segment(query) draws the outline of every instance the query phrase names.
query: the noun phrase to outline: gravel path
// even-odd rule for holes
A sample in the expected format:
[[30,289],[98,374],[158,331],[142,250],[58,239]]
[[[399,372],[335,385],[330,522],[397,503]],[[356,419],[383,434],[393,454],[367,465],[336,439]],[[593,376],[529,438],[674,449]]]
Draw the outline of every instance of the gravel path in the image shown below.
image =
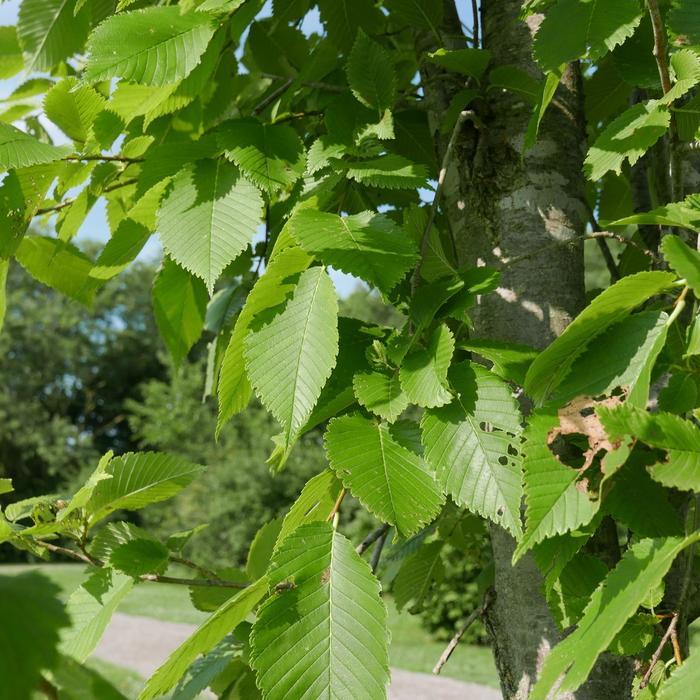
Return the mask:
[[[194,625],[166,622],[144,617],[116,613],[94,653],[97,657],[109,662],[132,669],[145,677],[150,676],[175,648],[181,644],[195,629]],[[393,669],[389,700],[501,700],[500,692],[488,687],[425,674]]]

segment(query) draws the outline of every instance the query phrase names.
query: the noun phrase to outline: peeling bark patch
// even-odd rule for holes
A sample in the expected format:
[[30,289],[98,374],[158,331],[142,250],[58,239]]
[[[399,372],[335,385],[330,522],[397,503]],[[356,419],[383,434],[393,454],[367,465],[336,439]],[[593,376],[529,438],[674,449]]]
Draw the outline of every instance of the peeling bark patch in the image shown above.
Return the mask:
[[[588,469],[600,453],[608,453],[619,447],[619,441],[612,442],[607,435],[596,413],[596,408],[603,406],[613,408],[620,405],[622,401],[618,395],[600,399],[581,395],[558,410],[559,425],[550,430],[547,437],[547,445],[560,462],[577,469],[582,473]],[[587,480],[581,480],[581,488],[588,490]]]

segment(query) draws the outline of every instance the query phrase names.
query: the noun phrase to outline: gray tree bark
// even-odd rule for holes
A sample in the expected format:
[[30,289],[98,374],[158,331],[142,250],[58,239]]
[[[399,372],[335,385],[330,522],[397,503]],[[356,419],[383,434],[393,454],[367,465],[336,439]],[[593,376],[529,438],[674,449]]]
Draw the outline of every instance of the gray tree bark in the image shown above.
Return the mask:
[[[474,106],[483,125],[479,128],[469,125],[462,132],[446,178],[444,206],[461,265],[488,265],[502,270],[501,286],[479,304],[474,318],[477,336],[528,344],[541,349],[558,335],[584,306],[583,252],[581,240],[588,218],[582,169],[586,141],[579,68],[574,64],[566,70],[554,100],[542,123],[536,146],[524,154],[523,143],[532,106],[512,93],[491,91],[488,99]],[[491,537],[495,564],[495,599],[486,617],[505,699],[524,700],[528,696],[548,651],[563,637],[544,600],[541,575],[531,556],[526,556],[514,567],[510,564],[515,542],[502,528],[492,526]],[[531,58],[531,39],[539,19],[519,20],[520,0],[482,0],[482,45],[492,52],[492,65],[514,65],[538,78],[543,76]],[[603,656],[589,682],[577,692],[557,697],[580,700],[620,699],[630,697],[631,660]],[[453,94],[453,78],[427,67],[422,74],[434,131]],[[453,1],[446,1],[446,35],[453,36],[458,28]],[[511,265],[507,261],[527,254],[528,258]],[[436,135],[440,149],[444,142]]]

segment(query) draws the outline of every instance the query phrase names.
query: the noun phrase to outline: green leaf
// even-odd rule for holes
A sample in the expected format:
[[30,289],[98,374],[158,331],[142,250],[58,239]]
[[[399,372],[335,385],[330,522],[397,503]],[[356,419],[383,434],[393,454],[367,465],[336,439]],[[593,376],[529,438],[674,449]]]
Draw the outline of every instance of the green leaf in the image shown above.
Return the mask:
[[58,688],[60,700],[128,700],[125,696],[93,669],[79,663],[70,657],[61,656],[58,667],[51,673],[51,681]]
[[357,698],[384,698],[389,679],[387,617],[386,609],[380,597],[380,587],[366,562],[359,557],[350,542],[326,523],[304,525],[288,536],[274,557],[270,575],[271,587],[291,582],[294,586],[273,595],[260,607],[251,635],[251,665],[257,673],[257,682],[265,697],[272,700],[294,697],[301,689],[308,698],[352,697]]
[[[217,609],[237,593],[236,587],[214,587],[193,585],[189,587],[191,602],[195,609],[205,612],[212,612]],[[219,579],[239,584],[239,588],[244,588],[249,584],[249,579],[245,572],[241,569],[233,568],[218,569],[214,572]]]
[[628,161],[633,166],[645,152],[665,134],[670,124],[670,114],[668,110],[661,107],[653,100],[645,104],[639,103],[628,109],[607,126],[590,148],[585,160],[584,169],[587,178],[592,181],[597,181],[610,171],[620,174],[624,162]]
[[545,113],[555,94],[561,78],[565,66],[563,65],[547,73],[536,98],[526,132],[523,146],[525,151],[531,149],[536,143],[540,125]]
[[203,12],[182,14],[177,6],[162,6],[143,9],[111,16],[103,22],[92,32],[88,44],[89,55],[84,74],[85,81],[96,82],[116,78],[154,86],[161,86],[174,83],[186,77],[198,64],[214,33],[215,27],[212,17]]
[[445,569],[442,559],[443,541],[438,540],[424,544],[414,552],[405,558],[392,584],[392,591],[396,607],[400,611],[409,604],[411,613],[420,611],[424,607],[433,587],[442,582],[445,574]]
[[[228,635],[211,651],[204,656],[196,660],[189,668],[186,675],[181,679],[169,700],[193,700],[199,697],[208,688],[212,689],[218,677],[227,676],[226,672],[234,660],[240,653],[241,645],[232,635]],[[230,681],[226,678],[225,684],[229,685]],[[234,692],[239,692],[238,686]]]
[[90,305],[99,283],[89,277],[93,262],[70,244],[55,239],[39,236],[29,236],[22,240],[16,252],[17,261],[37,280],[86,305]]
[[480,355],[493,363],[491,370],[502,378],[520,385],[524,385],[526,373],[531,363],[538,354],[537,350],[528,346],[511,343],[481,339],[472,339],[459,344],[460,348]]
[[139,696],[139,700],[151,700],[167,693],[176,685],[193,662],[202,654],[208,653],[232,630],[243,621],[268,591],[267,579],[261,579],[231,598],[219,608],[181,645],[177,648],[147,682]]
[[579,553],[566,565],[556,581],[547,593],[547,599],[548,605],[561,629],[566,629],[576,624],[583,612],[589,599],[596,588],[608,572],[607,566],[598,558],[585,553]]
[[696,535],[689,538],[646,539],[630,547],[616,567],[606,577],[594,593],[575,631],[557,645],[545,659],[539,678],[530,696],[531,700],[545,700],[552,688],[561,679],[561,685],[557,686],[560,693],[573,692],[586,680],[598,657],[612,642],[625,623],[635,612],[650,590],[659,584],[668,571],[674,559],[682,549],[697,539]]
[[12,479],[8,478],[0,478],[0,495],[12,492],[13,490]]
[[68,153],[68,149],[64,147],[57,147],[40,141],[7,123],[0,122],[0,168],[6,170],[25,167],[37,164],[49,163],[61,159]]
[[103,480],[113,478],[105,472],[113,456],[113,452],[110,451],[101,457],[97,466],[93,472],[80,489],[73,496],[67,506],[58,513],[56,520],[61,521],[77,510],[85,507],[98,483]]
[[91,541],[89,549],[91,555],[95,558],[103,562],[108,562],[113,551],[122,545],[133,540],[140,539],[148,539],[149,535],[146,531],[131,523],[123,521],[117,521],[108,523],[98,531]]
[[449,388],[447,376],[454,351],[454,339],[452,333],[446,325],[442,324],[431,334],[426,347],[408,355],[403,362],[400,371],[400,377],[401,385],[410,402],[422,407],[433,408],[449,403],[453,398]]
[[599,408],[598,414],[610,438],[614,439],[629,436],[656,448],[667,450],[667,460],[648,468],[652,478],[668,487],[700,492],[700,429],[692,422],[670,413],[658,413],[652,414],[626,404],[616,409]]
[[282,528],[283,520],[281,517],[265,523],[257,532],[250,546],[246,563],[246,573],[251,580],[255,580],[265,575],[277,541]]
[[0,676],[2,680],[2,692],[8,698],[30,698],[39,681],[41,671],[54,668],[58,660],[57,646],[59,639],[59,630],[70,624],[64,608],[58,597],[60,592],[57,586],[46,577],[36,572],[29,572],[8,576],[0,576],[0,616],[3,632],[3,652],[0,656]]
[[[697,658],[699,653],[695,648],[690,656],[686,659],[682,665],[674,670],[670,676],[662,685],[657,696],[659,700],[684,700],[693,696],[700,684],[700,665]],[[698,31],[700,34],[700,27]]]
[[678,274],[678,276],[685,279],[688,286],[692,288],[696,296],[700,297],[700,253],[692,249],[677,236],[671,234],[664,236],[661,245],[661,250],[670,267]]
[[137,510],[147,505],[171,498],[188,485],[203,471],[204,467],[189,462],[181,458],[157,452],[143,452],[139,453],[128,453],[112,459],[106,471],[114,478],[98,482],[86,507],[92,525],[116,510]]
[[201,335],[204,325],[207,304],[209,299],[205,284],[171,260],[166,257],[153,284],[153,304],[155,319],[160,333],[177,367],[181,363]]
[[27,72],[47,72],[60,62],[65,60],[82,49],[89,30],[90,13],[86,8],[75,14],[76,0],[25,0],[20,4],[17,29],[19,41],[25,54],[25,67]]
[[624,389],[628,401],[642,407],[646,406],[653,366],[666,341],[668,316],[665,312],[647,311],[635,314],[612,326],[601,334],[593,344],[574,362],[568,375],[553,394],[553,402],[561,406],[578,396],[589,396],[610,395],[615,388]]
[[532,414],[524,434],[523,454],[524,486],[526,509],[524,534],[515,551],[513,558],[516,562],[524,553],[542,540],[574,530],[586,525],[594,518],[599,506],[599,501],[591,501],[585,491],[578,487],[579,471],[562,463],[551,450],[548,440],[550,432],[560,424],[557,412],[553,410],[541,410]]
[[359,372],[354,375],[353,382],[353,388],[355,396],[360,404],[368,410],[392,424],[406,408],[409,402],[408,398],[401,388],[398,372],[394,371],[373,371],[371,372]]
[[322,21],[326,28],[329,37],[336,47],[346,53],[351,50],[359,27],[370,33],[382,22],[383,15],[374,7],[372,0],[319,0],[318,4]]
[[441,0],[384,0],[383,5],[391,13],[392,17],[403,20],[408,26],[430,29],[435,33],[441,25],[443,14],[443,6]]
[[352,179],[362,184],[373,187],[392,189],[412,189],[425,186],[428,176],[427,170],[424,165],[414,163],[401,156],[389,154],[371,160],[354,162],[347,168],[347,176]]
[[575,359],[581,355],[591,341],[612,325],[622,320],[637,306],[670,287],[676,279],[671,273],[653,271],[640,273],[625,277],[597,296],[554,342],[547,347],[532,363],[526,377],[525,390],[539,405],[551,394],[567,375]]
[[183,267],[202,279],[211,293],[222,271],[249,245],[261,220],[262,198],[256,188],[241,175],[236,167],[221,159],[217,160],[203,160],[185,168],[173,179],[172,187],[161,205],[158,221],[159,236],[167,253]]
[[106,103],[105,99],[94,89],[86,85],[79,85],[77,79],[69,77],[56,84],[47,93],[44,100],[44,111],[46,116],[70,138],[79,143],[87,141],[91,128],[98,113],[102,111]]
[[364,418],[358,414],[332,419],[324,437],[325,446],[330,465],[352,494],[371,512],[385,522],[395,526],[403,536],[411,535],[423,526],[432,521],[439,511],[444,499],[440,489],[421,458],[398,443],[392,435],[389,426]]
[[305,168],[305,156],[302,142],[294,130],[286,125],[264,124],[254,118],[227,121],[219,128],[219,143],[227,158],[232,161],[258,186],[271,195],[294,184],[303,175]]
[[479,365],[463,362],[452,367],[449,377],[457,396],[448,406],[426,410],[421,425],[426,461],[435,471],[439,483],[457,504],[490,519],[516,535],[520,533],[520,503],[522,494],[519,456],[516,446],[521,427],[520,412],[508,386],[496,376]]
[[251,324],[256,315],[285,301],[295,288],[293,276],[305,270],[313,259],[301,249],[296,247],[276,248],[265,272],[255,283],[236,322],[222,362],[218,387],[218,398],[219,410],[217,424],[217,437],[225,424],[231,417],[245,408],[250,400],[252,390],[245,370],[244,357],[244,343],[250,331]]
[[681,202],[673,202],[644,213],[636,214],[607,223],[611,226],[644,225],[655,225],[686,228],[696,231],[700,230],[700,198],[696,195],[691,195]]
[[162,544],[151,539],[133,539],[115,548],[112,552],[110,558],[111,565],[116,569],[131,577],[138,577],[142,575],[151,573],[160,574],[164,573],[167,568],[169,560],[169,553],[167,548]]
[[90,272],[90,277],[97,280],[109,280],[121,273],[139,254],[151,236],[151,229],[126,217],[120,222],[118,227],[102,251]]
[[279,548],[286,538],[300,526],[313,522],[325,522],[332,510],[339,496],[342,486],[332,469],[327,469],[312,478],[307,482],[298,498],[291,507],[284,519],[282,527],[277,539],[276,548]]
[[370,39],[361,28],[357,33],[353,47],[346,64],[346,71],[350,87],[354,95],[361,103],[382,113],[393,106],[396,96],[395,76],[390,53],[380,44]]
[[245,340],[246,368],[252,385],[261,401],[283,427],[285,444],[290,445],[309,417],[334,366],[338,350],[337,299],[333,285],[324,269],[320,267],[312,267],[301,274],[293,295],[283,311],[258,330],[251,332]]
[[9,270],[10,261],[6,260],[0,259],[0,333],[2,332],[7,308],[7,278]]
[[67,610],[71,619],[71,626],[61,638],[61,652],[82,663],[87,659],[99,642],[113,614],[122,600],[133,587],[133,579],[108,568],[96,570],[87,580],[72,593],[67,603]]
[[427,59],[448,70],[460,73],[473,78],[480,79],[487,67],[491,58],[491,54],[488,50],[482,49],[469,48],[453,50],[449,50],[441,48],[434,52],[428,54]]
[[369,211],[345,217],[308,208],[297,210],[288,223],[290,232],[304,250],[326,264],[362,279],[386,293],[390,292],[418,261],[417,251],[414,244],[390,218]]
[[696,44],[700,43],[700,9],[697,4],[692,0],[674,0],[671,8],[667,16],[667,25],[669,29],[679,37],[683,39],[685,43]]
[[23,58],[17,35],[17,29],[13,26],[2,26],[0,29],[0,79],[7,79],[12,77],[18,73],[23,67]]
[[630,37],[639,23],[643,14],[638,0],[597,0],[586,2],[578,0],[560,0],[547,11],[534,39],[534,56],[544,71],[553,70],[564,64],[583,57],[597,60]]

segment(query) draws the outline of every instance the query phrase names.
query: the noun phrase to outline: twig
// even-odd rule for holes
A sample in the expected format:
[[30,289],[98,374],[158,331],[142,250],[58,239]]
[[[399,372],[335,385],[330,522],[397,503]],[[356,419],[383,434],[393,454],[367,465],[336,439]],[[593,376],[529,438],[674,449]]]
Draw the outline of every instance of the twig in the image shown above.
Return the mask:
[[[324,90],[332,92],[343,93],[349,90],[345,87],[324,82],[314,81],[302,81],[301,85],[314,89]],[[261,73],[262,77],[279,81],[286,81],[291,80],[286,77],[275,74],[264,72]]]
[[473,44],[474,48],[480,48],[479,20],[479,10],[477,0],[471,0],[472,11],[473,17]]
[[[653,54],[656,62],[664,95],[672,89],[669,67],[666,33],[659,5],[657,0],[645,0],[651,21],[654,38]],[[671,143],[670,154],[670,188],[672,201],[676,201],[682,197],[682,182],[680,164],[678,160],[678,141],[675,114],[671,110],[670,117],[670,139]],[[669,110],[673,103],[668,104]]]
[[450,641],[431,672],[436,675],[440,674],[442,668],[447,662],[465,633],[469,628],[483,613],[485,607],[481,606],[470,613],[465,622],[457,631]]
[[[71,205],[76,201],[77,198],[68,199],[51,206],[36,210],[35,216],[36,216],[59,211],[64,208]],[[120,182],[108,187],[105,187],[102,193],[106,193],[137,183],[137,178],[130,178],[130,179]]]
[[51,543],[40,540],[34,540],[35,544],[46,549],[50,552],[57,554],[61,554],[90,565],[93,565],[93,560],[88,556],[80,552],[64,547],[55,545]]
[[650,664],[640,683],[639,688],[642,689],[648,685],[653,669],[660,658],[664,648],[672,636],[675,632],[678,621],[678,614],[676,613],[672,617],[667,629],[651,659]]
[[289,87],[293,84],[294,80],[293,78],[289,78],[289,79],[267,96],[260,101],[253,109],[253,114],[258,114],[271,104],[283,94],[287,91]]
[[381,556],[388,534],[388,529],[378,537],[372,556],[370,564],[372,572],[375,574],[378,568]]
[[356,551],[360,556],[378,539],[383,535],[388,532],[390,525],[386,523],[369,533],[361,543],[357,546]]
[[196,579],[179,578],[156,574],[146,574],[138,577],[140,581],[163,583],[199,587],[207,587],[230,588],[240,589],[247,588],[248,584],[217,579],[216,580],[200,578]]
[[331,522],[339,511],[346,493],[346,488],[341,488],[339,495],[332,509],[326,519],[326,522]]
[[215,580],[221,580],[219,576],[213,571],[195,563],[188,559],[170,554],[170,559],[172,562],[180,564],[199,572],[204,577]]
[[86,155],[82,156],[67,156],[61,160],[72,162],[93,161],[117,162],[130,164],[144,162],[145,159],[140,157],[132,157],[120,155]]
[[[609,272],[613,281],[621,280],[621,275],[618,267],[610,250],[605,237],[597,237],[596,241],[602,254]],[[594,232],[600,233],[601,229],[593,211],[590,207],[588,207],[590,222]]]
[[671,634],[671,642],[674,654],[674,658],[677,665],[682,665],[683,659],[681,650],[676,629],[674,629]]
[[438,207],[442,194],[444,188],[444,184],[458,135],[465,121],[470,118],[478,124],[475,113],[471,110],[463,110],[459,114],[453,129],[444,154],[437,182],[437,187],[433,199],[428,220],[422,235],[420,250],[420,258],[412,279],[411,285],[413,293],[417,288],[419,283],[423,263],[428,250],[430,233],[436,217]]

